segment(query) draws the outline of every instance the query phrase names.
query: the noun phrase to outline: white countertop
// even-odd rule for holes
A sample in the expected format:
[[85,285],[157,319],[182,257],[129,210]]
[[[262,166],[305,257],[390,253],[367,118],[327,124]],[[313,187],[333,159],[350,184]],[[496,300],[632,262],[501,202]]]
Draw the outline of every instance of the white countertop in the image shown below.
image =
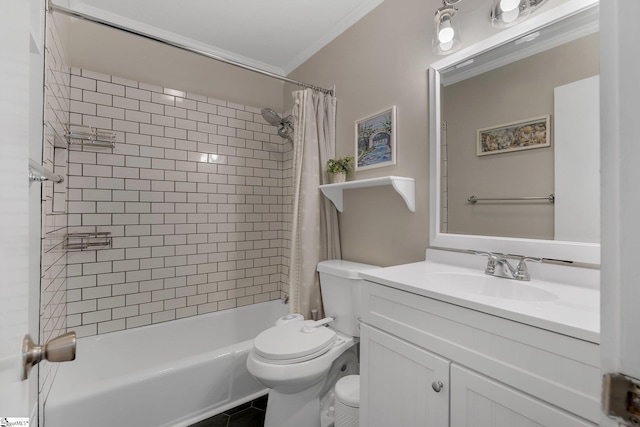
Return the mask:
[[[429,261],[415,263],[372,270],[360,273],[360,277],[370,281],[408,292],[475,310],[555,332],[599,344],[600,326],[600,292],[596,289],[533,279],[529,282],[498,278],[486,275],[480,270]],[[487,288],[497,284],[500,289],[509,289],[510,285],[524,287],[516,291],[524,290],[525,300],[520,299],[516,296],[507,298],[496,296],[491,296],[492,292],[470,292],[445,282],[447,272],[477,282],[479,287]],[[526,294],[535,296],[526,301]]]

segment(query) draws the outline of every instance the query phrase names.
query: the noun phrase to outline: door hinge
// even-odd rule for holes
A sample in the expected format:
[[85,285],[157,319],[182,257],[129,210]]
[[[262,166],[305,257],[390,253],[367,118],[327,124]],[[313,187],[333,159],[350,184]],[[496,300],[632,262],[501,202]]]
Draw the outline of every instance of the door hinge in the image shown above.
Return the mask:
[[603,377],[603,394],[602,399],[603,405],[603,409],[607,416],[627,425],[636,426],[640,426],[640,380],[635,379],[622,374],[605,374]]

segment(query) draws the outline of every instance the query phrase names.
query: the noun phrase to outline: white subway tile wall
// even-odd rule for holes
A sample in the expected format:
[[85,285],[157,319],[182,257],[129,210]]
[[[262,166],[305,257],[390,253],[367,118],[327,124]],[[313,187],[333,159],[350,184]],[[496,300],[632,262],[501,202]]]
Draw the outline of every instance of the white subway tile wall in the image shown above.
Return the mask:
[[[45,343],[51,339],[67,332],[66,317],[67,259],[64,244],[67,225],[66,204],[67,186],[66,181],[58,185],[46,180],[42,185],[42,206],[41,281],[40,343]],[[65,28],[50,12],[46,16],[45,84],[43,162],[44,167],[64,176],[67,174],[67,149],[54,147],[64,145],[66,125],[69,121],[70,77],[70,69],[63,44]],[[40,400],[40,414],[60,364],[44,362],[39,364]]]
[[113,235],[112,248],[87,251],[69,251],[68,258],[67,324],[81,336],[100,334],[281,298],[286,288],[291,212],[291,144],[282,140],[260,115],[260,109],[86,70],[71,68],[70,122],[114,131],[117,145],[112,149],[73,145],[69,150],[68,209],[70,232],[107,231]]

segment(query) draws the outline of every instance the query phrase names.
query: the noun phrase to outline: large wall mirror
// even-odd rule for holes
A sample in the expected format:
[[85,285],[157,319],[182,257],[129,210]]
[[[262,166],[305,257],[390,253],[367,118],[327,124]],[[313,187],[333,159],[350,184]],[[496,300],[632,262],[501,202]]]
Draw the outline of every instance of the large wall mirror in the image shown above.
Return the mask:
[[433,64],[430,70],[430,191],[430,246],[459,249],[484,250],[593,264],[600,263],[599,130],[599,55],[598,6],[596,1],[576,0],[542,14]]

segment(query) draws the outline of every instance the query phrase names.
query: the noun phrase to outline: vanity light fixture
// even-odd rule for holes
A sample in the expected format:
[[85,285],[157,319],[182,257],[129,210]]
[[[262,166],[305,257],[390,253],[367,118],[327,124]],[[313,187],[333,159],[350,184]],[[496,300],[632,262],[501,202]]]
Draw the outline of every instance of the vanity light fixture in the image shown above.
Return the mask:
[[454,18],[457,10],[453,5],[461,0],[444,0],[443,6],[436,10],[434,21],[434,35],[432,45],[434,53],[441,55],[445,55],[456,51],[461,45],[457,20]]
[[491,11],[491,22],[494,27],[499,28],[504,28],[512,26],[526,19],[530,14],[534,10],[543,4],[547,0],[493,0],[493,5]]
[[[443,5],[436,10],[434,20],[434,33],[432,41],[432,47],[435,54],[440,55],[446,55],[458,50],[461,46],[460,36],[456,14],[458,10],[455,6],[463,0],[443,0]],[[506,28],[518,24],[524,20],[534,11],[548,0],[492,0],[491,19],[492,25],[497,28]],[[527,41],[524,38],[520,43]]]

